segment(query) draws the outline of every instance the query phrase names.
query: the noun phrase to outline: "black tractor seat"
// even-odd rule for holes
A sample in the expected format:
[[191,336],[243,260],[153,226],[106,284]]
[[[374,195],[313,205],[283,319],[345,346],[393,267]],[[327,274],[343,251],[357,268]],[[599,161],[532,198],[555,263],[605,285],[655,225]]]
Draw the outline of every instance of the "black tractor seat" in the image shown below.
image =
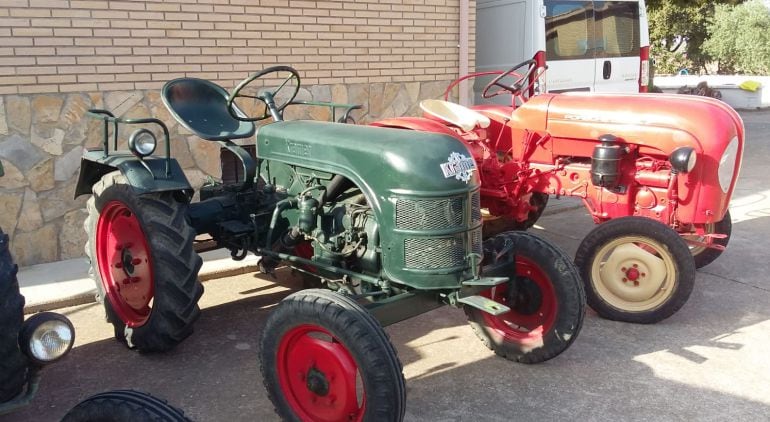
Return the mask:
[[[184,126],[202,139],[213,141],[224,141],[251,137],[255,132],[255,125],[251,122],[239,121],[230,114],[227,107],[228,93],[221,86],[206,80],[194,78],[179,78],[167,82],[162,89],[162,101],[176,119]],[[234,104],[233,107],[239,115],[245,116]]]

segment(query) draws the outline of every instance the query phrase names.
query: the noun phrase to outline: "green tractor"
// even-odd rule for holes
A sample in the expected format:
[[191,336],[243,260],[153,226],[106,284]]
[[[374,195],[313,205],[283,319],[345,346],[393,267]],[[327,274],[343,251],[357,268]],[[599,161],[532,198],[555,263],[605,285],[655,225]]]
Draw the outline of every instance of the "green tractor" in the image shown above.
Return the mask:
[[[177,121],[202,139],[221,144],[222,182],[209,183],[200,189],[198,202],[178,163],[171,157],[168,128],[159,119],[121,119],[104,110],[90,110],[90,115],[104,121],[103,147],[84,154],[75,195],[92,194],[88,202],[87,249],[98,291],[117,338],[139,351],[167,351],[191,334],[203,288],[196,275],[201,265],[195,236],[207,235],[209,248],[228,248],[235,260],[250,252],[259,256],[263,273],[287,264],[313,279],[316,288],[301,290],[285,298],[270,315],[263,330],[260,352],[262,374],[271,399],[281,417],[294,420],[400,420],[404,415],[405,383],[397,354],[382,327],[448,304],[465,310],[477,335],[495,352],[514,361],[533,363],[556,357],[574,341],[582,326],[585,299],[579,275],[568,256],[551,244],[528,233],[510,232],[482,242],[478,172],[471,154],[461,142],[444,135],[316,121],[283,121],[283,110],[295,101],[301,77],[291,67],[275,66],[250,76],[230,92],[207,80],[184,78],[169,81],[162,90],[162,99]],[[118,151],[119,125],[140,125],[127,140],[128,150]],[[153,124],[165,139],[165,157],[153,156],[159,136],[146,126]],[[270,118],[275,122],[256,128],[254,122]],[[256,134],[255,144],[244,141]]]

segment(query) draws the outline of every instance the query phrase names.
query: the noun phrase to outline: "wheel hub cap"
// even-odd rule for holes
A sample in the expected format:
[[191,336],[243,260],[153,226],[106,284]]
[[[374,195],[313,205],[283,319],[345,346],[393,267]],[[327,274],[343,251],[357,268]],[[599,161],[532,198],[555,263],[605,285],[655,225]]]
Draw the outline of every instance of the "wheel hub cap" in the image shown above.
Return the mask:
[[600,270],[602,284],[615,296],[629,302],[642,302],[650,299],[657,295],[663,287],[668,273],[664,260],[649,251],[642,245],[631,243],[624,243],[614,248]]
[[326,396],[329,391],[329,383],[324,374],[316,369],[315,367],[311,367],[306,376],[307,382],[307,388],[313,393],[319,396]]

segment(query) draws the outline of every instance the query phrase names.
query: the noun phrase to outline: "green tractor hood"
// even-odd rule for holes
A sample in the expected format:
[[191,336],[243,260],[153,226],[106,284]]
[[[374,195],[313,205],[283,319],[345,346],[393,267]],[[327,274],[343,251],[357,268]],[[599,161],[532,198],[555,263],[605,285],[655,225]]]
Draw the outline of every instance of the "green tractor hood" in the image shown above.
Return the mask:
[[379,202],[392,194],[435,197],[466,192],[478,189],[478,176],[471,159],[472,155],[462,143],[450,136],[396,129],[310,121],[288,121],[273,123],[260,128],[257,135],[257,154],[260,159],[272,160],[346,176],[359,186],[370,201]]
[[378,221],[384,272],[390,280],[421,289],[456,288],[464,280],[470,277],[473,270],[469,256],[481,254],[481,222],[478,199],[480,185],[474,161],[466,146],[451,136],[406,130],[308,121],[276,122],[260,128],[257,137],[257,154],[260,159],[346,176],[362,190]]

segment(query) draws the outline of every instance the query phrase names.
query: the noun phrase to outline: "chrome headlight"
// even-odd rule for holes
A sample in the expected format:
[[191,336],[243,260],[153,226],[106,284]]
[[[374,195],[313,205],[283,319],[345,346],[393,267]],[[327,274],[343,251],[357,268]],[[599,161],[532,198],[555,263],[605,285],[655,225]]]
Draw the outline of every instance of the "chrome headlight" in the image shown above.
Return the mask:
[[730,188],[737,159],[738,145],[738,137],[736,136],[731,140],[720,159],[718,170],[718,177],[721,189],[726,193]]
[[34,362],[40,365],[49,364],[61,358],[71,350],[75,336],[74,329],[69,319],[62,315],[51,312],[44,312],[34,315],[25,321],[19,335],[19,344],[26,355]]
[[155,150],[157,145],[157,141],[153,133],[147,129],[143,128],[137,130],[130,135],[128,142],[129,150],[135,155],[141,158],[151,155]]
[[690,172],[695,167],[697,160],[697,154],[693,147],[682,147],[675,149],[669,158],[669,160],[673,168],[679,172],[684,173]]

